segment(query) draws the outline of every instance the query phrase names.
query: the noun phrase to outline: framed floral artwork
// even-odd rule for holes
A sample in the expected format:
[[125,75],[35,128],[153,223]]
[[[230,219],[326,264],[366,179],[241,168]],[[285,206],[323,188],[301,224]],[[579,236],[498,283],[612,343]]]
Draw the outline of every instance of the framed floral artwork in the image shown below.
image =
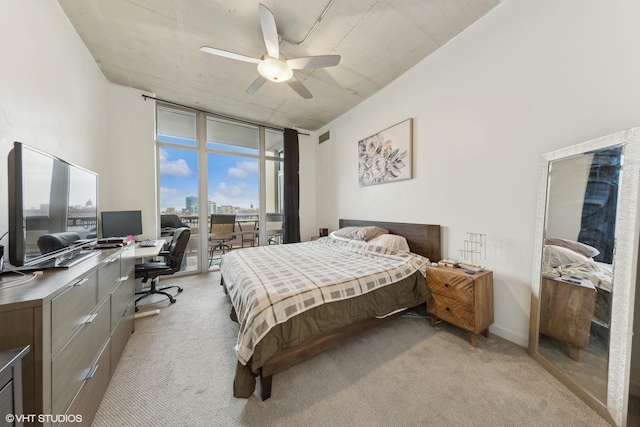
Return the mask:
[[412,141],[413,119],[406,120],[359,141],[358,146],[359,178],[359,186],[366,186],[404,180],[412,178]]

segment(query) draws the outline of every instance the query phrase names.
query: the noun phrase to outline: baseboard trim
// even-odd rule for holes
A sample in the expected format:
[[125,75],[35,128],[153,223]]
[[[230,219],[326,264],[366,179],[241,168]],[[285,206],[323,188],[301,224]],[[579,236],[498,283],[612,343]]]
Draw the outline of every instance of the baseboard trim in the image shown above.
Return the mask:
[[528,336],[523,336],[511,330],[502,327],[494,324],[490,328],[490,333],[494,334],[518,345],[525,348],[528,348]]

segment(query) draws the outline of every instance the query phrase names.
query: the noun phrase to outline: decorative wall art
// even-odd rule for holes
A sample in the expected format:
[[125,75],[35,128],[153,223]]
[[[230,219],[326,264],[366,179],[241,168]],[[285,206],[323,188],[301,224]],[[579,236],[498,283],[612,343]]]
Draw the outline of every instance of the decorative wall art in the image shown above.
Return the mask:
[[410,118],[364,139],[358,142],[359,178],[359,186],[366,186],[408,179],[412,178],[412,119]]

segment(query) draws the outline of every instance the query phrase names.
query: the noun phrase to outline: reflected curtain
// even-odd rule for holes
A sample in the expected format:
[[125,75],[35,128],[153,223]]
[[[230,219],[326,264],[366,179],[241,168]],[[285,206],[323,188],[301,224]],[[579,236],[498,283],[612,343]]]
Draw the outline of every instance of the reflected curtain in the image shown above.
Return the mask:
[[284,210],[283,243],[293,243],[300,242],[299,199],[299,152],[298,133],[295,129],[284,129],[284,181],[283,185],[284,197]]
[[581,229],[578,237],[579,241],[597,248],[601,252],[593,260],[612,264],[615,239],[615,227],[618,198],[618,191],[621,162],[622,147],[615,147],[607,150],[598,150],[594,155],[585,193],[581,222]]

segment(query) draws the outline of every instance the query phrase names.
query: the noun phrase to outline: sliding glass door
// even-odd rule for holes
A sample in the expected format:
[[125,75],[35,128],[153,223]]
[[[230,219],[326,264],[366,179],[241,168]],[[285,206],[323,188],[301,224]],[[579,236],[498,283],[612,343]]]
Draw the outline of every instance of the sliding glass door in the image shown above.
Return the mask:
[[[202,113],[159,104],[157,131],[159,196],[160,211],[162,215],[174,214],[192,227],[193,250],[188,253],[186,271],[204,271],[209,268],[216,269],[223,254],[229,251],[259,245],[276,244],[281,242],[282,213],[283,141],[282,132],[250,124],[216,117]],[[231,231],[221,232],[229,227],[221,223],[232,221]]]

